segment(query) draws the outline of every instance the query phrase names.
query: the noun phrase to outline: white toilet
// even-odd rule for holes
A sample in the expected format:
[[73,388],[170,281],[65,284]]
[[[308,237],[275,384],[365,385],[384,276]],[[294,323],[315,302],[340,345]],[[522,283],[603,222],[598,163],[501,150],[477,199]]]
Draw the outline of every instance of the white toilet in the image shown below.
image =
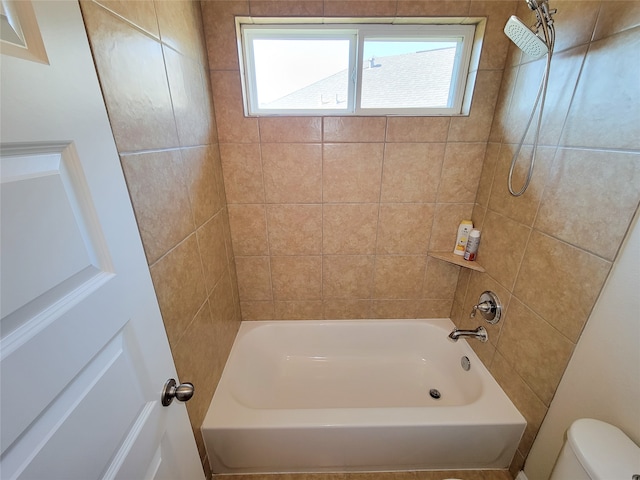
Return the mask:
[[550,480],[625,480],[640,479],[640,448],[618,428],[602,421],[591,419],[579,419],[574,422],[567,431],[567,437],[551,476]]

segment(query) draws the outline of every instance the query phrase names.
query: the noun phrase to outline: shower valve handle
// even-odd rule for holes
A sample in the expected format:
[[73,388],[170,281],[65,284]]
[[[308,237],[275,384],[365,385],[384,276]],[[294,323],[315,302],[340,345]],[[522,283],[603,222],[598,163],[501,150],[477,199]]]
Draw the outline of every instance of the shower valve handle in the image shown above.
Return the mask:
[[490,312],[493,307],[493,306],[490,301],[485,301],[481,303],[473,306],[473,309],[470,316],[472,318],[474,318],[477,310],[486,313]]
[[484,319],[491,324],[495,324],[500,320],[502,307],[499,299],[495,293],[490,291],[486,291],[481,294],[477,304],[473,306],[470,318],[475,318],[477,312],[479,311]]

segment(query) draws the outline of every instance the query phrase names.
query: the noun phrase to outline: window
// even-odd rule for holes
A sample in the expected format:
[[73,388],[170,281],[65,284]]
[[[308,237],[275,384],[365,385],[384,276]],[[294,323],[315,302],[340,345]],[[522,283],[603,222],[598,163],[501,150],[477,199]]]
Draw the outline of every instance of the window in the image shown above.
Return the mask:
[[464,113],[466,86],[476,25],[457,25],[305,24],[240,24],[241,46],[240,50],[246,114],[253,116],[276,115],[459,115]]

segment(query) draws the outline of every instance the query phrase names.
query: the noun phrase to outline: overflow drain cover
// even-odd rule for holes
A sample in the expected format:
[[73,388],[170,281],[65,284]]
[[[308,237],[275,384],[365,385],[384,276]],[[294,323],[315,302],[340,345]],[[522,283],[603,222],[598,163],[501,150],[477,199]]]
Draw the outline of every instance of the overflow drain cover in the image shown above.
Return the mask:
[[430,389],[429,393],[432,398],[436,399],[440,399],[441,398],[441,394],[438,389],[432,388],[434,389]]
[[461,365],[464,371],[469,371],[471,367],[469,358],[467,356],[463,356],[461,359]]

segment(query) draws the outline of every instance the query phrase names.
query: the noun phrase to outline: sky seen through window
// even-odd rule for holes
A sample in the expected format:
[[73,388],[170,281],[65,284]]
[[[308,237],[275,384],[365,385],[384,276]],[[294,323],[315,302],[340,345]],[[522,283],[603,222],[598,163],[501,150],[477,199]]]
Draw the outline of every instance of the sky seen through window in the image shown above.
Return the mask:
[[[349,39],[255,39],[253,43],[258,103],[263,106],[347,69],[349,65]],[[416,41],[402,39],[364,40],[364,68],[368,68],[370,59],[444,48],[455,47],[456,42]]]

